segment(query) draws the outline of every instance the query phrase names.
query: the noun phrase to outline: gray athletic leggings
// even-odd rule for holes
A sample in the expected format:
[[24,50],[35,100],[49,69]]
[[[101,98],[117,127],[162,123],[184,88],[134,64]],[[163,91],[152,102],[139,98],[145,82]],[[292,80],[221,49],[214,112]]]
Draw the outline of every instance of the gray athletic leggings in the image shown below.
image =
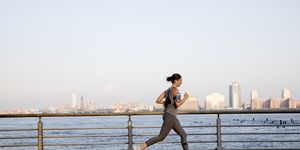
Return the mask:
[[187,137],[187,136],[180,123],[178,119],[170,114],[165,112],[163,116],[163,119],[164,121],[159,134],[158,136],[152,138],[145,142],[147,146],[148,147],[160,141],[163,141],[167,135],[168,135],[172,128],[181,138],[181,143],[184,150],[188,150]]

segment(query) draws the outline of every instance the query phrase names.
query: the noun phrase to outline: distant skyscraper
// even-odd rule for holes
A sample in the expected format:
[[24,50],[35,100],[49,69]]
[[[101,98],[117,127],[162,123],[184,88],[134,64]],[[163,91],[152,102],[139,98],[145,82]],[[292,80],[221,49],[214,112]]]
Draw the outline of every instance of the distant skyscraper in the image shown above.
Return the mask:
[[283,103],[283,108],[289,108],[289,109],[293,108],[293,109],[297,108],[298,103],[295,99],[289,98],[287,99],[285,99]]
[[251,93],[251,100],[256,99],[258,99],[258,94],[257,90],[252,90]]
[[236,82],[233,82],[232,85],[229,86],[229,106],[234,109],[240,109],[241,103],[241,89],[240,85]]
[[84,103],[83,96],[81,96],[80,103],[80,110],[84,110]]
[[263,109],[263,105],[264,101],[261,99],[256,99],[258,98],[254,99],[251,99],[251,109]]
[[271,98],[267,100],[264,102],[264,108],[275,109],[281,108],[281,99]]
[[225,98],[225,96],[219,93],[213,93],[211,94],[206,96],[205,105],[205,109],[221,109],[225,108],[224,104]]
[[86,105],[86,109],[89,111],[95,111],[96,109],[96,105],[95,101],[91,100],[88,100]]
[[74,93],[72,95],[72,108],[76,109],[77,107],[77,95],[78,94]]
[[290,94],[290,90],[286,88],[285,87],[282,91],[282,99],[285,99],[283,100],[291,98]]

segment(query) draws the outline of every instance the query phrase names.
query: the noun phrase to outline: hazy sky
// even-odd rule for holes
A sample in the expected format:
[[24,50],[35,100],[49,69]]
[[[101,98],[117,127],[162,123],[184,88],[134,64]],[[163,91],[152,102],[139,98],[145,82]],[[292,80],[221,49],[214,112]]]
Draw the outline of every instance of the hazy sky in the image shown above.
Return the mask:
[[119,102],[136,101],[154,106],[157,96],[171,84],[165,82],[165,77],[175,72],[180,73],[183,77],[182,90],[186,89],[199,98],[202,106],[206,95],[213,92],[220,92],[225,95],[226,103],[228,103],[228,87],[234,80],[241,84],[243,101],[249,103],[251,89],[257,89],[261,98],[280,97],[282,88],[289,88],[293,97],[299,100],[300,96],[300,1],[283,0],[219,1],[210,0],[204,1],[171,1],[153,0],[149,1],[99,0],[95,1],[57,0],[46,1],[0,0],[0,110],[16,108],[43,108],[47,106],[63,104],[70,104],[73,91],[87,100],[95,100],[98,107],[107,107]]

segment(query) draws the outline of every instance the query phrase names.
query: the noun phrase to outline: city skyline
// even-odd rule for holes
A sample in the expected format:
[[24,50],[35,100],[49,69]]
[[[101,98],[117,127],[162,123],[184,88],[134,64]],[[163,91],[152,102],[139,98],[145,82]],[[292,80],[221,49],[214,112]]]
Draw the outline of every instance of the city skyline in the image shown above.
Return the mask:
[[[298,99],[294,97],[291,96],[291,90],[287,88],[283,88],[280,93],[281,93],[281,97],[272,96],[270,97],[265,97],[263,98],[258,96],[259,92],[255,89],[251,90],[249,94],[249,104],[244,101],[241,102],[238,108],[236,107],[232,107],[230,104],[230,96],[228,96],[228,99],[225,98],[227,94],[219,93],[215,93],[217,92],[213,91],[207,94],[206,95],[203,99],[202,101],[198,96],[192,95],[191,94],[192,101],[197,101],[199,108],[210,109],[240,109],[246,106],[242,106],[245,105],[250,106],[254,103],[251,101],[255,100],[255,105],[260,105],[256,103],[261,103],[259,108],[264,108],[263,106],[263,102],[269,101],[270,99],[283,100],[291,99],[298,103],[299,103]],[[162,108],[162,104],[156,104],[155,102],[151,103],[147,103],[136,100],[125,100],[117,101],[113,105],[109,106],[97,106],[95,100],[88,99],[87,101],[83,100],[84,99],[82,95],[80,96],[76,93],[72,93],[71,96],[70,100],[69,100],[65,102],[53,105],[49,105],[43,108],[33,107],[25,107],[13,108],[4,110],[0,110],[0,112],[2,111],[19,110],[27,110],[32,109],[34,110],[49,109],[52,107],[67,107],[67,109],[71,109],[81,111],[85,110],[108,109],[114,108],[116,104],[121,103],[133,103],[131,102],[138,103],[144,103],[144,105],[150,107],[150,106]],[[240,86],[237,82],[233,82],[229,87],[233,85],[238,85],[239,90],[240,92]],[[228,91],[229,95],[232,91],[230,87]],[[187,109],[189,104],[182,109]]]
[[[237,89],[233,89],[229,88],[229,96],[228,100],[225,98],[225,94],[212,92],[206,95],[204,99],[203,97],[203,105],[202,103],[199,99],[197,95],[191,95],[191,96],[194,102],[196,100],[194,100],[195,98],[198,102],[200,107],[207,109],[206,106],[207,101],[211,101],[212,102],[209,107],[211,107],[209,109],[217,108],[218,109],[227,107],[228,108],[239,109],[241,108],[243,104],[250,105],[251,105],[251,101],[254,99],[259,99],[263,100],[264,99],[266,100],[274,98],[280,99],[284,100],[292,98],[296,100],[298,102],[297,98],[291,97],[291,90],[287,88],[283,88],[281,91],[281,97],[282,98],[273,96],[265,98],[262,98],[258,96],[258,91],[255,89],[251,90],[249,98],[249,103],[247,103],[243,101],[240,101],[237,105],[239,106],[234,107],[234,105],[231,106],[230,103],[230,95],[233,90],[238,90],[238,97],[241,93],[241,89],[240,85],[236,82],[233,82],[229,87],[233,86],[232,85],[236,86]],[[117,103],[124,103],[137,102],[139,101],[132,100],[128,100],[126,101],[120,101]],[[72,104],[69,106],[73,106],[74,100],[74,95],[77,95],[77,93],[72,93]],[[154,101],[154,104],[149,104],[149,106],[153,105],[153,106],[157,105]],[[226,101],[228,101],[228,104],[226,106]],[[80,96],[82,100],[83,97],[84,96]],[[77,108],[81,108],[79,107],[74,107]],[[217,100],[214,102],[212,101]],[[75,102],[78,103],[79,101]],[[112,107],[113,106],[109,107],[112,108]]]
[[[300,108],[299,101],[298,101],[290,96],[291,91],[285,87],[281,92],[283,97],[279,98],[272,97],[267,99],[259,98],[257,89],[252,90],[250,96],[251,100],[249,105],[244,103],[239,107],[234,107],[230,105],[226,106],[225,103],[225,96],[220,93],[211,93],[207,95],[204,101],[204,106],[199,103],[200,101],[197,96],[190,96],[188,100],[177,110],[182,111],[190,111],[209,110],[213,109],[216,110],[220,109],[225,110],[239,110],[250,109],[254,110],[261,109],[295,109]],[[155,103],[154,105],[142,104],[137,101],[119,102],[108,108],[98,108],[94,100],[84,100],[83,96],[80,95],[80,100],[76,100],[79,98],[76,93],[72,93],[71,104],[62,104],[55,106],[51,106],[42,109],[38,108],[22,109],[15,109],[0,111],[0,113],[16,114],[43,113],[97,113],[120,112],[136,112],[143,111],[141,112],[156,111],[162,111],[164,108],[162,104]],[[229,94],[233,93],[231,87],[229,90]],[[238,85],[237,82],[233,84]],[[80,104],[77,106],[73,104]]]
[[242,90],[241,97],[242,102],[250,103],[249,95],[252,89],[257,89],[262,97],[281,97],[280,91],[284,88],[290,88],[292,97],[300,100],[300,72],[298,68],[300,52],[300,1],[255,1],[176,1],[172,2],[166,1],[91,1],[87,2],[66,0],[60,1],[19,1],[1,0],[0,8],[0,110],[19,108],[42,108],[64,102],[70,103],[70,97],[71,93],[77,93],[90,100],[95,100],[98,106],[108,107],[120,101],[138,100],[142,103],[154,104],[159,94],[171,85],[165,79],[174,73],[179,73],[183,76],[182,92],[189,90],[191,94],[198,97],[202,106],[206,95],[212,92],[225,94],[225,105],[228,105],[228,87],[233,81],[237,81],[241,86]]

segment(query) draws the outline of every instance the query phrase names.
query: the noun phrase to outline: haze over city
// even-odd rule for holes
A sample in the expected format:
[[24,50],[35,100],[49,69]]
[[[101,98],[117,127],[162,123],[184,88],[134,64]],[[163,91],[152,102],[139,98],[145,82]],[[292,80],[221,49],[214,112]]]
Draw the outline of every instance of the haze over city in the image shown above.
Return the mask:
[[225,95],[226,104],[228,104],[228,97],[229,85],[236,80],[241,86],[242,101],[249,104],[251,90],[256,89],[261,98],[281,97],[281,90],[287,88],[291,90],[291,97],[300,100],[300,71],[299,67],[300,61],[300,2],[291,0],[283,1],[162,1],[73,1],[23,1],[1,0],[0,8],[0,110],[19,108],[40,108],[62,104],[71,104],[73,92],[89,100],[93,100],[97,103],[97,107],[110,107],[119,102],[136,101],[153,105],[161,92],[171,85],[165,81],[166,77],[176,72],[181,74],[183,78],[182,92],[188,89],[192,95],[198,97],[202,106],[207,94],[218,92]]

